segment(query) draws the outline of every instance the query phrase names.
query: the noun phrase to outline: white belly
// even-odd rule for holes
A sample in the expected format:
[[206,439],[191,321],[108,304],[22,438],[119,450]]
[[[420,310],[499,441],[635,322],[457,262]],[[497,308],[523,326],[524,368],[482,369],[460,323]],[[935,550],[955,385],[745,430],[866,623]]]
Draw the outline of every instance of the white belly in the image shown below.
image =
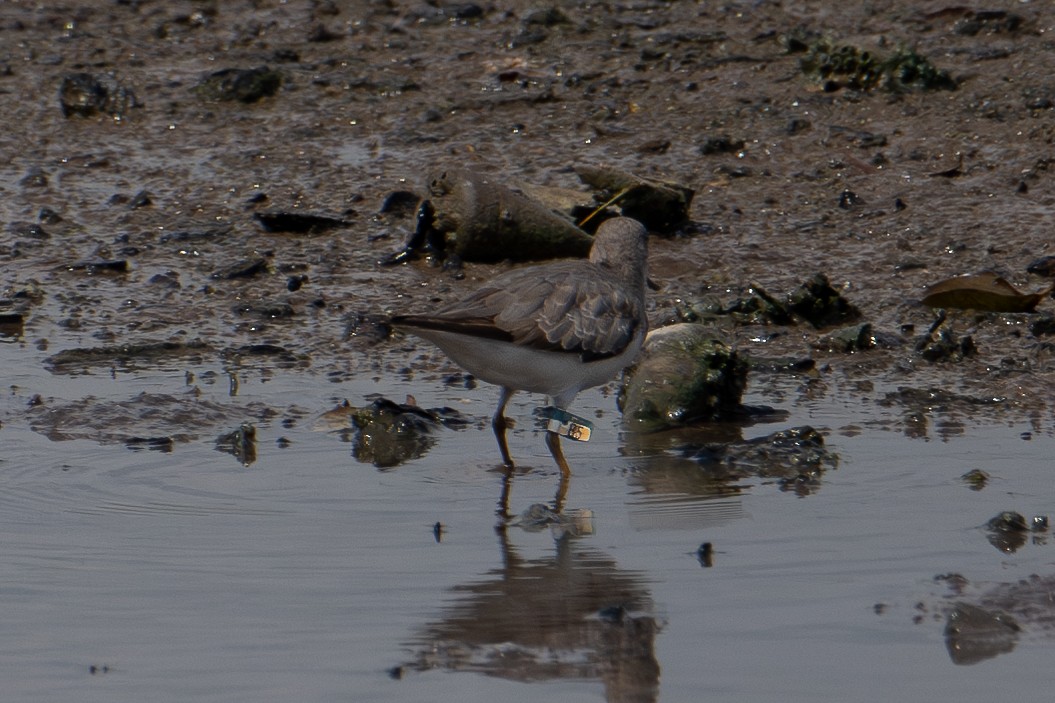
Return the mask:
[[432,342],[445,352],[454,362],[481,380],[492,384],[546,395],[553,398],[555,406],[562,407],[570,402],[579,391],[606,383],[635,360],[643,340],[643,334],[638,334],[622,354],[600,360],[584,363],[577,353],[535,350],[500,341],[466,336],[439,331],[414,329],[415,334]]

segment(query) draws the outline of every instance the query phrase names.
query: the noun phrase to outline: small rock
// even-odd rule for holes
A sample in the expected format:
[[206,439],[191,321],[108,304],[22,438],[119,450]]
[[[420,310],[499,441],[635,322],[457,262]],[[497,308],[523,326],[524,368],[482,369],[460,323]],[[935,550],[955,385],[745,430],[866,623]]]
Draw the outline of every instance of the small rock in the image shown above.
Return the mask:
[[852,191],[848,189],[844,189],[841,193],[839,198],[838,207],[842,209],[851,209],[864,202],[862,198]]
[[826,449],[823,436],[812,427],[803,426],[788,429],[750,440],[725,443],[686,446],[681,449],[682,455],[699,463],[712,479],[736,481],[751,477],[777,479],[782,490],[801,495],[812,493],[820,484],[820,477],[826,470],[837,468],[839,459],[837,455]]
[[20,221],[9,223],[8,229],[15,237],[23,237],[34,240],[45,240],[50,239],[50,235],[37,223]]
[[788,296],[788,308],[795,314],[801,317],[817,328],[857,320],[861,315],[860,311],[832,286],[824,274],[818,273]]
[[21,186],[29,188],[44,188],[48,186],[48,176],[44,170],[38,167],[33,167],[28,170],[26,174],[19,182]]
[[928,361],[961,361],[966,358],[974,355],[977,351],[973,338],[969,335],[961,336],[956,335],[948,322],[944,312],[938,314],[935,323],[929,328],[928,332],[917,339],[915,343],[915,351],[923,358]]
[[1005,511],[993,517],[986,523],[987,539],[995,548],[1005,553],[1013,553],[1026,544],[1030,529],[1024,516],[1014,511]]
[[870,322],[854,326],[838,329],[820,339],[817,346],[832,352],[850,353],[869,349],[875,346],[876,342]]
[[77,116],[90,117],[100,113],[109,115],[119,119],[125,117],[131,108],[140,106],[133,92],[119,83],[113,75],[105,74],[75,73],[64,77],[61,84],[59,94],[62,111],[65,117]]
[[706,137],[700,145],[699,150],[702,155],[708,155],[734,153],[744,148],[745,143],[744,140],[735,140],[727,135]]

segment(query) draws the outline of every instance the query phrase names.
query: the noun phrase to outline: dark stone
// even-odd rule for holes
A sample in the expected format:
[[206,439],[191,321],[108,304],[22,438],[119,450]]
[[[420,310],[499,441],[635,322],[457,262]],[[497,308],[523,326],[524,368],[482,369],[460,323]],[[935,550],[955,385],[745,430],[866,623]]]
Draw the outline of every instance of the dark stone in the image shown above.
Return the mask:
[[46,207],[42,207],[38,214],[38,219],[41,223],[48,224],[56,224],[63,221],[63,218],[53,209]]
[[132,197],[128,204],[129,209],[137,209],[149,206],[153,204],[151,194],[145,190],[141,190]]
[[252,316],[270,320],[283,319],[293,317],[294,311],[292,305],[287,302],[281,301],[274,302],[242,303],[232,308],[236,314]]
[[21,221],[9,223],[8,230],[17,237],[23,237],[35,240],[45,240],[50,239],[50,235],[37,223]]
[[857,194],[845,188],[840,195],[838,205],[841,209],[850,209],[863,203],[863,200]]
[[250,69],[228,68],[211,73],[201,80],[194,90],[202,98],[215,101],[236,101],[248,104],[276,94],[283,83],[281,74],[266,66]]
[[735,153],[744,147],[744,140],[735,140],[727,135],[707,137],[699,146],[699,150],[702,155],[707,155],[731,153]]
[[326,216],[301,213],[281,212],[273,212],[269,213],[255,213],[254,217],[266,232],[285,232],[314,234],[342,227],[349,227],[352,223],[343,219]]
[[214,272],[211,277],[215,279],[223,279],[230,280],[242,278],[250,278],[267,271],[268,267],[267,258],[259,257],[237,262]]
[[836,330],[820,339],[817,346],[832,352],[851,353],[866,350],[876,345],[871,323],[864,323],[859,325]]
[[33,167],[28,170],[26,174],[19,182],[21,186],[31,188],[46,188],[49,182],[46,172],[42,169],[38,167]]
[[450,408],[424,409],[412,404],[399,404],[385,398],[378,398],[363,408],[349,408],[351,424],[355,430],[352,453],[357,460],[383,469],[393,467],[424,455],[435,441],[431,435],[440,427],[465,427],[470,422],[460,413]]
[[1027,272],[1046,277],[1055,277],[1055,256],[1049,255],[1036,259],[1029,264],[1027,268]]

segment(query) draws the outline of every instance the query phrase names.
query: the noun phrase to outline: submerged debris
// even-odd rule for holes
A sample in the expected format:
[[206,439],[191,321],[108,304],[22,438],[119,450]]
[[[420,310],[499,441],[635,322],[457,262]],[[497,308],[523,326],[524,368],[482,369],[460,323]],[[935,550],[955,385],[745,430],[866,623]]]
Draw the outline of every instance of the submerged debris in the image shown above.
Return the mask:
[[959,602],[947,615],[944,633],[947,651],[954,663],[961,665],[974,664],[1014,650],[1021,628],[1015,618],[1005,612],[987,609],[964,602]]
[[999,396],[993,397],[977,397],[954,393],[943,389],[931,388],[900,387],[895,391],[889,392],[878,402],[881,406],[888,407],[895,405],[900,405],[923,412],[948,412],[958,409],[973,410],[980,406],[999,406],[1007,403],[1007,398]]
[[170,451],[175,444],[193,440],[201,433],[213,430],[249,413],[256,417],[265,417],[271,410],[261,403],[221,404],[204,399],[192,392],[179,395],[141,393],[129,399],[114,401],[88,396],[77,400],[37,399],[27,413],[31,429],[55,441],[86,439],[105,444],[124,444],[131,449],[146,449]]
[[325,414],[319,422],[340,430],[347,430],[349,421],[354,432],[351,438],[353,445],[352,455],[359,461],[372,464],[380,469],[391,468],[424,455],[435,441],[433,433],[441,427],[463,427],[470,423],[459,411],[447,407],[431,409],[424,409],[416,405],[411,397],[404,405],[379,396],[367,406],[356,408],[346,402]]
[[812,427],[802,426],[781,431],[751,440],[707,445],[689,445],[682,448],[683,455],[696,461],[713,477],[725,480],[736,480],[749,477],[778,478],[782,488],[803,496],[810,493],[819,485],[820,478],[826,470],[838,468],[838,456],[826,449],[823,436]]
[[256,431],[255,426],[247,422],[243,422],[238,429],[226,434],[221,435],[216,442],[216,450],[230,454],[236,458],[243,466],[247,467],[254,463],[257,457],[256,448]]
[[524,510],[512,524],[530,532],[537,532],[548,528],[557,540],[565,536],[580,536],[593,534],[593,513],[590,509],[566,510],[558,513],[545,504],[535,503]]
[[988,473],[980,469],[975,468],[962,475],[961,478],[968,485],[971,490],[980,491],[986,486],[990,478]]
[[950,657],[957,665],[972,665],[1012,651],[1021,637],[1050,639],[1055,631],[1055,601],[1051,598],[1055,585],[1055,577],[1049,574],[1034,574],[1022,579],[986,585],[984,589],[958,574],[940,575],[936,580],[946,582],[950,591],[947,597],[953,601],[946,611],[945,640]]

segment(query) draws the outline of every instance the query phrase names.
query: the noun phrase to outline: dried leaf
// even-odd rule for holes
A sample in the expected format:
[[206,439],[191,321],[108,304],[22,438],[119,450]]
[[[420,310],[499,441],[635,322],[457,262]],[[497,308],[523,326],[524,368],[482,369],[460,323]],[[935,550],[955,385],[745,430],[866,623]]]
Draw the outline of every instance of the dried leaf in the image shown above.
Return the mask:
[[1055,286],[1036,293],[1028,294],[1020,292],[1004,279],[992,271],[954,277],[932,285],[926,290],[921,302],[925,305],[936,308],[952,308],[999,312],[1032,312],[1041,300],[1051,292]]

